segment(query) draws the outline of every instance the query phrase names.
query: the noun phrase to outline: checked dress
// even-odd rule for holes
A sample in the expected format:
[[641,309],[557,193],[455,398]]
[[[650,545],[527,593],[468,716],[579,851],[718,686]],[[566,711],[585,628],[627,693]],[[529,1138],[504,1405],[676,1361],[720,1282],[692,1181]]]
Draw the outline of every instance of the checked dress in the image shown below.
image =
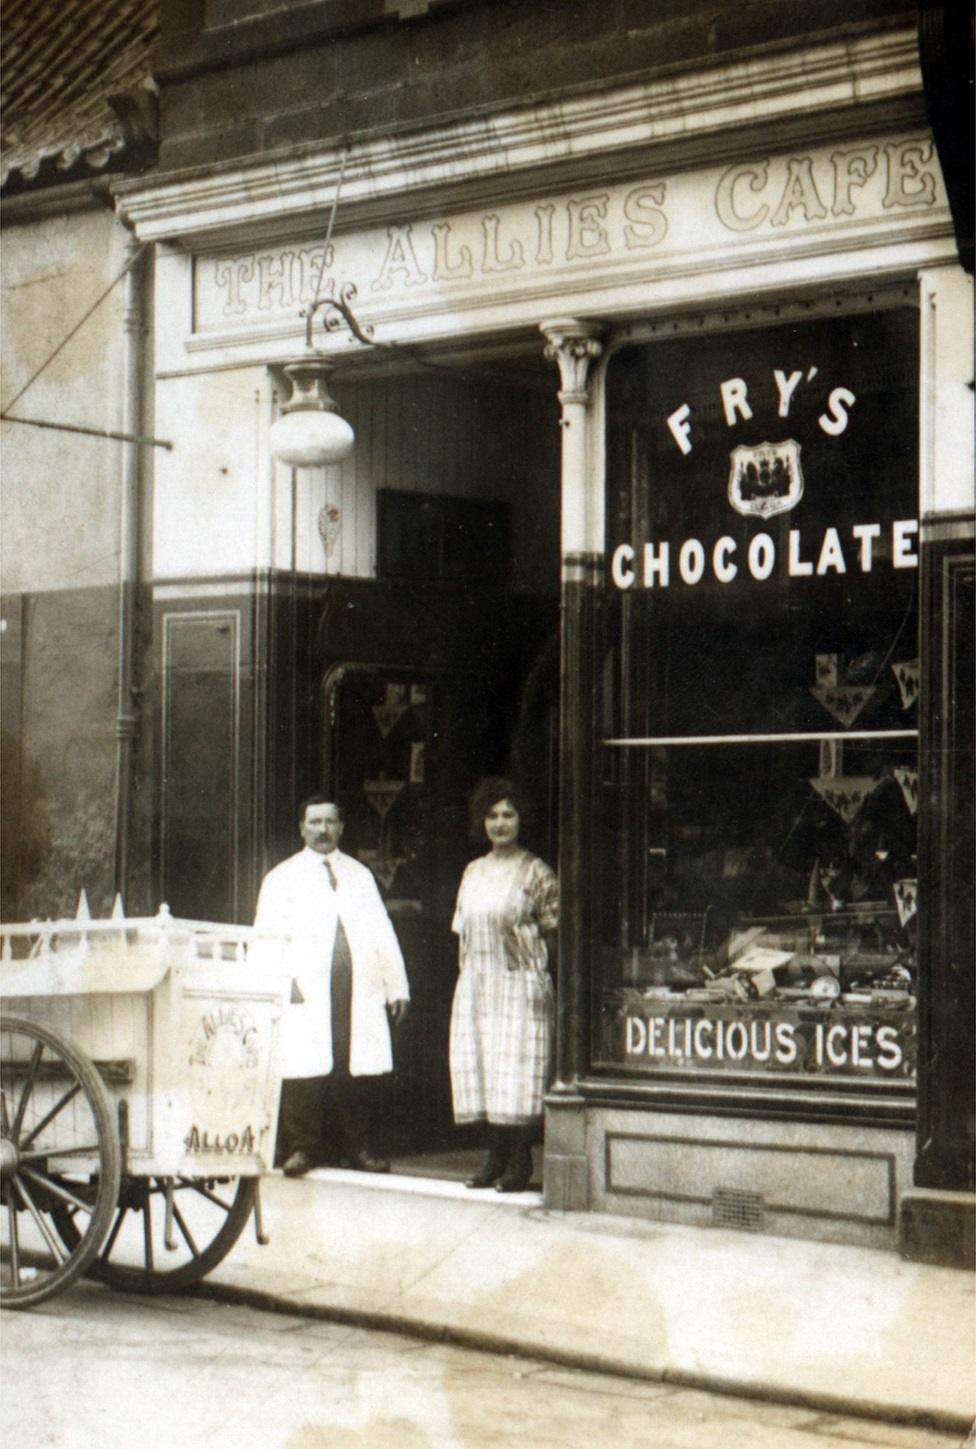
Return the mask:
[[542,1115],[543,1095],[549,1083],[554,1023],[554,1000],[543,933],[556,929],[558,914],[558,887],[556,875],[541,859],[522,849],[507,858],[489,854],[470,863],[462,876],[452,928],[459,936],[460,973],[455,991],[450,1028],[450,1064],[455,1121],[459,1123],[486,1120],[497,1125],[528,1126]]

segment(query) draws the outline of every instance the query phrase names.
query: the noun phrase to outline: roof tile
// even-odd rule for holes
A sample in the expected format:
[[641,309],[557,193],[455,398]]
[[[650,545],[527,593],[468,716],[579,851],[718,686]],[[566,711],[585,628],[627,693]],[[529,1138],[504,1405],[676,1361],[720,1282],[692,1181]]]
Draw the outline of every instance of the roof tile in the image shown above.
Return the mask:
[[32,179],[48,161],[64,172],[82,157],[92,169],[102,169],[121,153],[130,138],[108,99],[122,92],[153,91],[151,56],[158,34],[159,0],[4,0],[1,79],[3,127],[0,137],[0,183],[5,183],[13,171]]

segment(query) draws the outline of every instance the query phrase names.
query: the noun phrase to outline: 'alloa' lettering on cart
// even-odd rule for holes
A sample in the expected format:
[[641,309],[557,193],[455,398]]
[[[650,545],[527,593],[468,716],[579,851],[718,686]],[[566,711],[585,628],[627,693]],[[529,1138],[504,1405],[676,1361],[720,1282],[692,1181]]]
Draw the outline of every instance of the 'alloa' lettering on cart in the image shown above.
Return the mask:
[[246,1155],[256,1152],[255,1139],[252,1127],[248,1123],[240,1133],[229,1133],[225,1135],[218,1133],[211,1134],[207,1129],[202,1130],[196,1125],[192,1126],[184,1141],[185,1150],[189,1153],[200,1154]]

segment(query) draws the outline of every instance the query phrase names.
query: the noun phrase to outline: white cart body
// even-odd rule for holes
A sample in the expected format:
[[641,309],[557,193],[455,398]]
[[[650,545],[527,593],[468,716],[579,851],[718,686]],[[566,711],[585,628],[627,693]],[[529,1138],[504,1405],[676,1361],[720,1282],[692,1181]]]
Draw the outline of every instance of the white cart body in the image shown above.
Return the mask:
[[[0,1002],[3,1012],[49,1026],[66,1037],[95,1063],[118,1110],[124,1175],[202,1178],[256,1176],[273,1165],[281,1080],[279,1049],[281,1017],[292,995],[292,981],[273,966],[279,944],[247,927],[175,919],[164,906],[157,917],[16,924],[1,927]],[[36,1090],[56,1101],[59,1083],[41,1081]]]

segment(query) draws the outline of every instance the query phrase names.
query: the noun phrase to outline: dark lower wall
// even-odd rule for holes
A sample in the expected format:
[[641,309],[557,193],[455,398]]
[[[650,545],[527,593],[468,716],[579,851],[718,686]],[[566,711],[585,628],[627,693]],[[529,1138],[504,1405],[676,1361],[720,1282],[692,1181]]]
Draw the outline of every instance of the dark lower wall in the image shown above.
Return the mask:
[[295,807],[304,796],[321,787],[324,767],[320,689],[325,665],[319,635],[333,603],[332,591],[321,578],[285,573],[226,581],[219,596],[196,594],[193,585],[169,584],[154,604],[155,651],[151,706],[159,731],[155,765],[156,840],[154,889],[175,914],[200,919],[250,922],[263,873],[299,846]]
[[[10,596],[3,599],[2,670],[2,908],[5,921],[74,914],[80,890],[85,888],[93,915],[108,913],[114,896],[115,745],[118,591],[105,587]],[[127,905],[130,915],[148,908],[148,773],[145,730],[135,742],[136,764]]]
[[281,574],[227,585],[219,599],[170,586],[154,606],[156,658],[150,707],[160,727],[155,768],[158,829],[154,891],[176,915],[219,920],[250,920],[262,873],[298,846],[296,807],[304,795],[333,784],[334,748],[326,685],[336,668],[373,666],[412,669],[465,684],[457,690],[482,745],[455,781],[459,816],[464,817],[464,791],[479,773],[513,768],[539,786],[539,834],[535,846],[555,857],[555,818],[546,789],[558,672],[555,600],[494,590]]

